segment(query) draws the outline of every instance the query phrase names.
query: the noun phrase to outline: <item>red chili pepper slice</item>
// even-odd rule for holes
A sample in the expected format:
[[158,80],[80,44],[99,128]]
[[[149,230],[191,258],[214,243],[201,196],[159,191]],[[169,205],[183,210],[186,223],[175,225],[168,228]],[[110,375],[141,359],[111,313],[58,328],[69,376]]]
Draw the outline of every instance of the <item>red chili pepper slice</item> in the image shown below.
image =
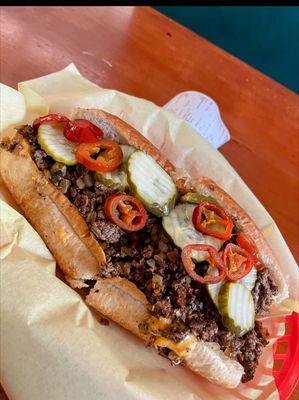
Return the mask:
[[77,119],[72,121],[68,121],[64,128],[64,136],[69,140],[73,142],[80,143],[94,143],[98,141],[104,134],[102,130],[89,121],[84,119]]
[[222,254],[222,258],[227,272],[227,279],[230,281],[235,281],[240,279],[247,275],[251,270],[253,266],[253,260],[250,254],[244,249],[232,243],[226,244],[226,246]]
[[192,220],[195,228],[199,231],[207,235],[215,237],[224,240],[228,240],[232,234],[233,226],[233,221],[225,212],[221,207],[209,201],[205,201],[197,206],[194,210]]
[[41,117],[35,119],[33,123],[33,127],[34,129],[38,129],[41,124],[51,122],[67,122],[71,121],[65,116],[60,114],[51,114]]
[[147,219],[147,213],[144,207],[140,201],[134,197],[130,195],[117,194],[113,194],[108,197],[105,203],[104,211],[107,217],[110,221],[117,225],[121,228],[127,231],[137,231],[141,229],[145,226]]
[[[219,254],[218,253],[215,248],[209,245],[199,244],[192,244],[184,247],[182,254],[182,260],[185,268],[190,277],[199,282],[203,284],[212,283],[217,283],[224,280],[226,276],[226,270],[224,265]],[[209,264],[216,267],[219,272],[218,276],[213,276],[207,275],[203,277],[199,275],[194,271],[196,266],[192,259],[192,251],[205,251],[209,252],[209,257],[207,260]]]
[[258,270],[262,269],[264,267],[264,263],[260,260],[259,254],[257,249],[253,242],[241,232],[242,233],[239,233],[236,239],[237,242],[240,247],[248,252],[251,256],[253,260],[254,267]]
[[[122,161],[123,155],[121,148],[119,144],[111,140],[107,139],[101,139],[95,143],[83,143],[79,145],[77,149],[76,154],[77,161],[85,166],[85,167],[98,172],[111,172],[117,169],[120,165]],[[99,153],[101,153],[95,158],[91,157]]]

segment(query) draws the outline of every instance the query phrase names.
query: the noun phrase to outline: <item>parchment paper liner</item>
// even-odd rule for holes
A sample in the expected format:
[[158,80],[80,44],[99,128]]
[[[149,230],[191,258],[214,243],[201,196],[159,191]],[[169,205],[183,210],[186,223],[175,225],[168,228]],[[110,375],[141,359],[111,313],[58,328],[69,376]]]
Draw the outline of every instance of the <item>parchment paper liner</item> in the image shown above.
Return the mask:
[[[33,399],[112,399],[168,399],[279,399],[272,373],[273,356],[271,344],[266,348],[261,358],[255,379],[246,385],[242,384],[235,390],[227,390],[214,385],[181,367],[172,367],[167,360],[157,356],[152,349],[145,348],[139,340],[111,322],[108,327],[100,325],[76,292],[71,289],[55,276],[55,263],[41,239],[24,218],[5,203],[1,203],[1,381],[10,398],[18,400]],[[31,121],[36,116],[51,111],[69,115],[75,106],[101,108],[119,116],[139,130],[167,155],[176,166],[186,170],[194,178],[199,175],[206,175],[212,178],[238,201],[253,218],[268,240],[281,264],[290,289],[290,299],[281,306],[272,309],[271,317],[264,321],[271,333],[271,343],[284,332],[283,317],[298,305],[298,271],[297,266],[277,227],[269,215],[222,155],[185,123],[174,115],[145,100],[136,98],[113,90],[103,89],[81,77],[73,64],[63,71],[19,84],[19,90],[24,94],[26,102],[26,117],[19,109],[20,121]],[[16,206],[2,184],[1,193],[6,202]],[[3,129],[11,134],[15,120]],[[9,96],[3,100],[11,101]]]

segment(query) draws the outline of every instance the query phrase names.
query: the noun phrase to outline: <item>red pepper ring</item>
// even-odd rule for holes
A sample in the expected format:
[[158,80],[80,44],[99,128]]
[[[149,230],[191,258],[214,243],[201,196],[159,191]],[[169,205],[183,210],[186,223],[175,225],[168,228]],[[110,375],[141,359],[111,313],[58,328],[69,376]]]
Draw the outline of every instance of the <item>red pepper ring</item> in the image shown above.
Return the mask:
[[226,246],[222,254],[222,259],[227,272],[227,280],[231,281],[235,281],[240,279],[247,275],[251,270],[253,266],[253,259],[251,255],[244,249],[232,243],[226,244]]
[[51,122],[67,122],[71,121],[65,116],[61,114],[51,114],[41,117],[35,119],[33,123],[33,127],[34,129],[38,129],[41,124]]
[[68,121],[64,128],[64,136],[69,140],[76,143],[94,143],[98,141],[104,134],[102,130],[95,125],[89,121],[84,119],[77,119],[72,121]]
[[[209,201],[205,201],[194,208],[192,220],[195,229],[207,235],[215,237],[224,240],[228,240],[232,234],[233,226],[233,221],[225,212],[220,206]],[[223,226],[224,232],[222,229]]]
[[[94,143],[83,143],[79,145],[76,151],[76,158],[78,162],[82,164],[87,168],[94,171],[101,172],[111,172],[117,169],[120,165],[122,161],[123,155],[122,150],[119,144],[114,141],[107,139],[101,139]],[[101,153],[95,158],[91,157],[99,153]]]
[[140,201],[134,197],[129,195],[117,194],[113,194],[108,197],[105,203],[105,207],[104,208],[105,214],[110,221],[117,225],[121,228],[127,231],[137,231],[143,228],[147,221],[147,213],[144,207]]
[[[199,282],[203,284],[212,283],[216,283],[220,282],[224,280],[226,276],[226,270],[224,265],[219,254],[214,247],[209,245],[199,244],[192,244],[184,247],[182,253],[182,258],[183,264],[186,270],[190,277]],[[218,276],[207,275],[203,277],[199,275],[194,271],[196,266],[192,259],[192,252],[195,251],[206,251],[209,253],[209,257],[207,260],[209,264],[216,267],[219,272]]]
[[236,239],[237,242],[240,247],[245,250],[252,256],[254,267],[258,270],[262,269],[265,265],[264,264],[260,259],[258,251],[256,247],[252,241],[241,232],[242,233],[239,233]]

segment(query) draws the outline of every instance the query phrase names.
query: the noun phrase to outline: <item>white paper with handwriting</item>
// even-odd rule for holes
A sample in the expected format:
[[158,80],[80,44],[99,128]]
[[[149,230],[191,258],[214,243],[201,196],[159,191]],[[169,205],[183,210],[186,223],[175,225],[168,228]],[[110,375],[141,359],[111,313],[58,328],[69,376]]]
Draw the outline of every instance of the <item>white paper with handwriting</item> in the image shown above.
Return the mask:
[[188,123],[217,149],[230,140],[230,134],[221,117],[219,108],[213,99],[204,94],[197,91],[185,91],[177,95],[164,105],[164,108],[175,113],[179,117],[183,119]]

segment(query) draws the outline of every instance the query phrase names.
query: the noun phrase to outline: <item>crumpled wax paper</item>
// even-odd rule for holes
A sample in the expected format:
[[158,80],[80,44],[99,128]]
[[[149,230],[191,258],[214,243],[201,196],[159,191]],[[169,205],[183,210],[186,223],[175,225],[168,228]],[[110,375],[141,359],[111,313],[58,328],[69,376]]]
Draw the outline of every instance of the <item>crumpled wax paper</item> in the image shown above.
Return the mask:
[[[271,344],[266,348],[261,358],[254,380],[233,390],[224,389],[211,383],[182,367],[172,367],[168,360],[158,356],[138,339],[113,323],[106,327],[99,323],[94,312],[90,311],[78,294],[55,276],[55,263],[44,243],[25,219],[16,211],[17,207],[9,193],[1,184],[1,246],[1,382],[9,397],[14,400],[45,399],[49,400],[114,399],[146,400],[253,399],[278,399],[278,394],[272,374],[273,357]],[[255,221],[271,245],[282,267],[290,289],[290,298],[282,305],[272,310],[272,315],[263,321],[270,331],[271,343],[284,333],[284,316],[298,305],[298,271],[297,266],[277,227],[267,212],[220,153],[201,137],[186,123],[171,113],[146,100],[133,97],[117,91],[101,88],[81,76],[75,66],[72,64],[64,70],[36,79],[19,84],[19,92],[1,85],[1,100],[8,104],[3,108],[1,104],[2,132],[13,134],[13,126],[26,121],[30,123],[38,115],[56,111],[70,116],[72,108],[77,106],[100,108],[117,115],[132,125],[153,142],[177,167],[186,169],[191,176],[205,175],[212,178],[238,201]],[[11,112],[14,104],[18,104],[15,115]]]

